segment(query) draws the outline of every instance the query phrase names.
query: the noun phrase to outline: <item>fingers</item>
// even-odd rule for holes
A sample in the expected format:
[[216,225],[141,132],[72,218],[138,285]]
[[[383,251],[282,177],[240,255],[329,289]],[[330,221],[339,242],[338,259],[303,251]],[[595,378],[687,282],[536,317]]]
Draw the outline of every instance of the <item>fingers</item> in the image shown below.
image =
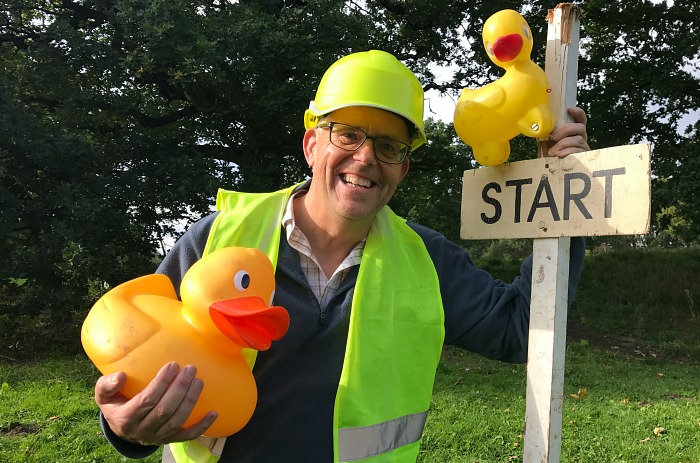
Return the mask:
[[142,391],[129,400],[118,394],[119,399],[109,399],[112,389],[120,390],[126,380],[124,373],[101,378],[96,386],[96,400],[112,431],[124,439],[143,444],[161,444],[198,438],[213,423],[217,416],[216,412],[210,412],[198,422],[186,428],[182,427],[192,411],[204,386],[202,380],[196,377],[196,367],[189,365],[180,370],[178,364],[171,362],[161,368],[149,385]]
[[582,108],[576,107],[572,107],[567,109],[568,114],[572,117],[575,123],[579,123],[585,126],[587,122],[587,116],[585,112]]
[[174,362],[170,362],[162,367],[148,386],[132,399],[126,409],[138,420],[144,420],[155,411],[156,415],[167,416],[169,410],[175,401],[177,407],[184,396],[196,374],[196,369],[192,366],[185,366],[181,371],[178,364]]
[[[158,443],[164,441],[179,432],[192,411],[203,388],[203,383],[200,378],[195,378],[196,370],[193,366],[188,365],[181,370],[162,394],[160,389],[161,383],[155,383],[153,391],[145,390],[134,399],[140,398],[142,407],[134,414],[147,412],[139,425],[149,430],[149,434],[153,435],[152,442]],[[154,407],[152,402],[159,397],[160,397]]]
[[198,422],[187,428],[181,428],[175,433],[170,435],[160,443],[180,442],[197,439],[199,437],[214,423],[218,416],[216,412],[213,411],[208,413]]
[[555,143],[551,146],[547,152],[548,156],[557,157],[564,157],[570,154],[580,152],[589,151],[588,137],[586,129],[587,117],[584,111],[580,108],[568,108],[568,113],[572,118],[574,122],[563,124],[555,129],[552,133],[550,137]]
[[96,383],[95,390],[95,400],[99,406],[100,405],[116,402],[124,402],[125,398],[119,394],[126,381],[126,375],[122,372],[112,374],[100,377]]

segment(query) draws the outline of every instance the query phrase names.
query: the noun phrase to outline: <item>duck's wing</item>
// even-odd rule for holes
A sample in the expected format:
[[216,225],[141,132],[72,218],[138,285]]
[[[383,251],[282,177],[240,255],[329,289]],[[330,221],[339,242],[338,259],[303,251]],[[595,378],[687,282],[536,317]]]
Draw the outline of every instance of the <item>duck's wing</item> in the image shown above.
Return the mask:
[[547,137],[552,130],[554,125],[552,115],[547,105],[541,104],[528,110],[524,115],[517,123],[519,131],[526,136],[535,138],[542,138]]
[[499,80],[496,81],[479,88],[465,92],[466,89],[462,90],[460,97],[470,101],[475,104],[480,105],[485,111],[498,109],[499,107],[503,105],[506,99],[506,92],[501,86]]
[[175,290],[170,280],[167,276],[159,274],[152,274],[129,281],[118,286],[108,292],[92,307],[83,324],[81,334],[81,338],[85,351],[98,368],[102,365],[108,365],[122,358],[153,336],[160,328],[160,323],[143,311],[141,307],[134,302],[137,296],[148,295],[151,302],[164,298],[177,301]]

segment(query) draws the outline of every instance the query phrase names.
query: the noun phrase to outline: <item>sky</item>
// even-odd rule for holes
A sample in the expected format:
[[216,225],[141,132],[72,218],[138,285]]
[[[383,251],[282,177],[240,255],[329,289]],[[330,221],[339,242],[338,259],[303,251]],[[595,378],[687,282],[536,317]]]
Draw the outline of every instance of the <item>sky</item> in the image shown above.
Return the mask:
[[435,89],[425,92],[425,100],[424,119],[432,117],[432,118],[441,120],[445,122],[452,122],[457,97],[453,97],[446,95],[442,95]]

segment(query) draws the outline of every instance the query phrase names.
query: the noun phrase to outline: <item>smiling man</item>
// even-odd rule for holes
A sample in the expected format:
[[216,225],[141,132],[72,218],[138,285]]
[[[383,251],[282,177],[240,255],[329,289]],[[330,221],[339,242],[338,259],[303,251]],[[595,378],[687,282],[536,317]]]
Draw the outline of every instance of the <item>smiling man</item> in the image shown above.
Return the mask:
[[[182,427],[205,384],[196,376],[196,365],[166,364],[146,389],[129,401],[119,394],[127,375],[119,373],[99,378],[95,392],[104,433],[119,452],[135,459],[149,455],[164,443],[163,462],[277,462],[415,462],[431,398],[433,380],[443,344],[450,344],[505,362],[522,362],[526,360],[532,263],[530,257],[522,264],[520,277],[506,284],[474,266],[469,254],[434,231],[396,216],[386,205],[409,170],[411,153],[426,141],[423,129],[423,90],[415,75],[392,55],[376,50],[348,55],[329,67],[305,115],[304,156],[313,173],[311,180],[274,193],[260,194],[220,191],[217,200],[218,211],[193,225],[166,256],[158,271],[169,275],[177,288],[188,268],[204,255],[224,246],[244,246],[261,248],[275,264],[276,293],[273,303],[287,308],[291,321],[287,335],[266,351],[258,353],[253,370],[259,393],[257,409],[245,428],[230,437],[214,438],[202,436],[217,417],[215,409],[189,428]],[[576,107],[569,111],[575,121],[554,130],[551,157],[588,150],[584,112]],[[584,239],[571,240],[570,302],[583,265]]]
[[312,170],[312,181],[307,193],[294,202],[294,211],[300,229],[307,237],[324,273],[331,275],[356,244],[367,236],[375,216],[390,200],[409,167],[406,157],[409,150],[409,138],[407,125],[400,117],[385,110],[369,107],[356,106],[339,109],[322,119],[318,126],[307,131],[304,138],[304,150],[307,161]]

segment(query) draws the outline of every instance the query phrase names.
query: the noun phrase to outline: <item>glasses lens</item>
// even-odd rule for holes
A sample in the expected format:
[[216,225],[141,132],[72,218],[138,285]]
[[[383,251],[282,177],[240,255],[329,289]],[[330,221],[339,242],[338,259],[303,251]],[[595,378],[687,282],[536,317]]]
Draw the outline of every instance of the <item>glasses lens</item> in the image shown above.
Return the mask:
[[380,160],[389,163],[401,163],[408,152],[408,146],[401,142],[388,138],[377,138],[374,142],[375,153]]
[[339,123],[333,123],[331,130],[331,142],[338,147],[348,150],[356,150],[366,139],[366,134],[359,129]]

